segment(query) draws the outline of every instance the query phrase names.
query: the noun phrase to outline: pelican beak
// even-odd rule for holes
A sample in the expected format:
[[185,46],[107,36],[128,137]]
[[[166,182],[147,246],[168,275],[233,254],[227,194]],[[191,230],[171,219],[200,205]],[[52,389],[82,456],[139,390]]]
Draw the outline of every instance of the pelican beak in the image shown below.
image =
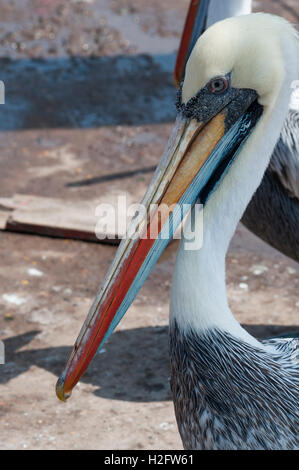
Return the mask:
[[174,73],[174,77],[175,85],[178,87],[184,77],[186,64],[193,48],[197,40],[206,29],[206,22],[209,6],[209,0],[191,0],[190,3],[180,44],[178,51]]
[[57,383],[56,390],[57,396],[64,401],[69,397],[73,388],[86,370],[95,353],[104,343],[111,334],[133,301],[151,270],[189,209],[203,193],[205,200],[218,182],[236,154],[241,143],[247,137],[257,121],[256,100],[256,93],[251,90],[245,90],[236,107],[236,100],[228,103],[220,110],[212,110],[210,116],[202,121],[185,117],[182,112],[178,116],[170,140],[142,203],[145,209],[143,217],[134,217],[129,228],[127,238],[122,241],[102,287],[97,296],[86,319],[63,372]]

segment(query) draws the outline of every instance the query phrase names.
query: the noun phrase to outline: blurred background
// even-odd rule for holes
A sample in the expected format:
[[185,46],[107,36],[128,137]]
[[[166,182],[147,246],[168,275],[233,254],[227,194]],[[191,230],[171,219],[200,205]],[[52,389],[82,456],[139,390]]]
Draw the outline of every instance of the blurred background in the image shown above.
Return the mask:
[[[125,193],[129,203],[140,201],[163,151],[175,119],[173,69],[189,0],[22,0],[0,0],[0,78],[6,86],[6,104],[0,106],[0,263],[0,339],[5,341],[6,365],[0,365],[0,449],[179,449],[181,445],[176,426],[169,386],[169,375],[167,333],[169,293],[178,242],[170,244],[124,319],[101,353],[95,359],[67,405],[59,403],[55,395],[55,383],[88,310],[115,253],[116,247],[106,243],[90,243],[95,205],[113,200]],[[253,334],[259,338],[299,328],[298,265],[262,242],[240,225],[230,247],[227,259],[227,282],[230,304],[238,320]],[[255,10],[278,14],[299,25],[298,0],[261,0],[253,2]],[[50,228],[45,228],[41,221],[51,220]],[[61,223],[68,218],[71,229]]]

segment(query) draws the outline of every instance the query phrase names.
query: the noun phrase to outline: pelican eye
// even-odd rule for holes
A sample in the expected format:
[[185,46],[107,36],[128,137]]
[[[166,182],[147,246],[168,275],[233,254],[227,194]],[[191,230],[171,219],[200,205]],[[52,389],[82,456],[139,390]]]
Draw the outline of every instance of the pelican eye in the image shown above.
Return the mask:
[[209,91],[214,94],[218,94],[222,93],[227,90],[227,89],[229,86],[229,79],[226,77],[218,77],[213,79],[209,82],[208,87]]

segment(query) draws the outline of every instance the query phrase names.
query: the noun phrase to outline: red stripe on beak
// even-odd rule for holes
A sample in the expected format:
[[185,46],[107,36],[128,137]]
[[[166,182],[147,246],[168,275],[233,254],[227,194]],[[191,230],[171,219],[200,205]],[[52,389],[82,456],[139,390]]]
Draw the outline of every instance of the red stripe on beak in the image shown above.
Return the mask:
[[183,77],[184,72],[187,59],[187,55],[189,50],[191,38],[199,6],[201,0],[191,0],[188,12],[185,23],[184,30],[182,35],[178,53],[174,73],[174,79],[176,87],[178,87]]
[[[64,395],[68,396],[73,388],[84,373],[104,338],[115,315],[122,303],[133,281],[137,275],[144,261],[156,240],[150,238],[150,227],[148,224],[147,231],[147,238],[138,239],[132,247],[131,252],[124,261],[117,275],[106,296],[105,302],[101,303],[97,311],[95,311],[95,321],[86,331],[86,337],[80,338],[80,342],[75,344],[72,356],[68,362],[69,366],[64,377]],[[77,355],[77,361],[71,360],[75,352]]]

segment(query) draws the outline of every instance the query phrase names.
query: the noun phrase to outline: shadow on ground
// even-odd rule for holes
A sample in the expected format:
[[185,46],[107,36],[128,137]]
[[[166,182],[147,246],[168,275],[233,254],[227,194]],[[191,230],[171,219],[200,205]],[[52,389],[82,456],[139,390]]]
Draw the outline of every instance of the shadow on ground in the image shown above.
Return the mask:
[[[147,327],[115,332],[101,353],[96,356],[82,379],[82,382],[98,387],[93,393],[97,396],[112,399],[137,402],[147,402],[171,400],[171,394],[169,384],[168,326],[160,327]],[[58,377],[72,348],[66,346],[18,351],[27,345],[35,338],[39,331],[34,330],[27,333],[4,340],[6,357],[6,364],[1,366],[1,372],[0,383],[3,384],[25,372],[31,367],[36,366],[50,372]],[[254,336],[261,338],[271,337],[283,333],[290,333],[299,330],[299,326],[257,325],[245,325],[246,329]]]
[[170,122],[175,119],[175,89],[173,79],[174,54],[152,56],[146,55],[102,57],[75,57],[65,58],[12,60],[8,58],[0,58],[0,79],[5,83],[6,105],[0,106],[0,131],[23,129],[61,128],[90,128],[102,126],[129,125],[138,125]]

